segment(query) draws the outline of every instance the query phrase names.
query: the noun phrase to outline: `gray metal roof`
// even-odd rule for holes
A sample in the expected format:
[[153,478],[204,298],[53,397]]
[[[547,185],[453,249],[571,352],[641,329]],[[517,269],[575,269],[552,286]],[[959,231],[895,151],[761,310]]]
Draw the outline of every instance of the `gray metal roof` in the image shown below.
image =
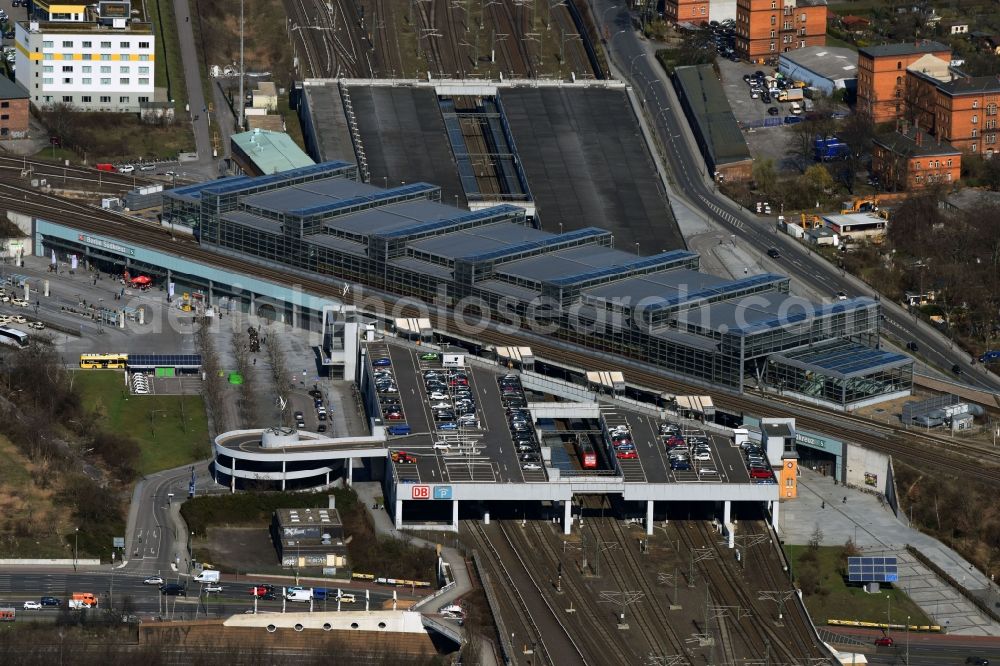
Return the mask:
[[380,192],[381,188],[343,178],[327,178],[242,197],[241,201],[248,206],[281,212],[285,212],[312,205],[320,205],[362,195]]
[[507,263],[498,268],[496,272],[519,278],[541,282],[557,279],[587,269],[603,267],[623,266],[637,259],[635,254],[601,246],[589,245],[571,248],[548,254],[541,255]]
[[529,302],[540,296],[540,291],[523,287],[498,280],[486,280],[476,283],[477,288],[487,291]]
[[8,100],[15,99],[24,99],[29,97],[29,92],[20,85],[4,76],[0,76],[0,99]]
[[832,81],[857,78],[858,53],[852,49],[826,46],[817,46],[795,49],[779,55],[779,66],[784,61]]
[[678,322],[720,332],[747,335],[799,324],[810,318],[821,318],[840,312],[870,308],[876,304],[871,298],[857,298],[828,304],[816,303],[797,296],[775,292],[766,292],[733,301],[718,302],[679,312],[677,316]]
[[333,219],[325,223],[325,227],[359,235],[372,236],[390,232],[428,221],[449,219],[455,216],[458,211],[453,207],[426,200],[415,200],[367,210]]
[[703,65],[676,67],[674,73],[682,94],[694,117],[698,132],[708,146],[714,163],[720,165],[742,162],[752,158],[745,139],[740,129],[724,91],[712,65]]
[[388,263],[424,275],[429,275],[444,280],[450,280],[453,276],[452,272],[448,267],[426,261],[413,257],[399,257],[389,261]]
[[451,259],[461,258],[505,248],[517,243],[548,238],[553,235],[528,226],[511,222],[502,222],[497,224],[487,225],[466,230],[429,237],[413,242],[409,246],[415,250]]
[[862,377],[879,371],[901,367],[912,363],[913,359],[905,355],[890,351],[870,348],[860,344],[844,340],[841,340],[795,352],[780,354],[772,354],[769,359],[802,369],[843,379]]
[[314,234],[308,236],[306,242],[310,244],[319,246],[334,250],[343,251],[360,256],[367,256],[367,249],[365,244],[345,238],[326,234]]

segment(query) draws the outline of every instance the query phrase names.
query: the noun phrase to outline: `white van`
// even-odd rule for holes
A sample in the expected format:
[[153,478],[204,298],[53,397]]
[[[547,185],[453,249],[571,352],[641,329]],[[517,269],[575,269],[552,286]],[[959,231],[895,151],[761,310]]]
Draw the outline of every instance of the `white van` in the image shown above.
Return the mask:
[[341,593],[336,599],[342,603],[356,603],[356,599],[354,594],[350,593]]
[[205,569],[192,579],[197,582],[205,582],[218,583],[220,579],[220,572],[216,570]]
[[801,105],[797,102],[792,102],[790,106],[790,113],[798,115],[802,113],[802,109]]

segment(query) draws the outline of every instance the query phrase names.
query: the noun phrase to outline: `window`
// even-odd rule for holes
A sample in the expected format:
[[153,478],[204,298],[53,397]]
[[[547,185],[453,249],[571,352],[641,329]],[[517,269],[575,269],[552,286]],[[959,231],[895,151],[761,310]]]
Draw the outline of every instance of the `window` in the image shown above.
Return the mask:
[[1,102],[0,103],[0,108],[9,108],[9,101],[3,101]]
[[946,162],[947,167],[952,167],[952,163],[953,163],[952,159],[948,158]]
[[100,59],[100,60],[105,61],[109,61],[111,60],[111,56],[112,55],[104,53],[106,54],[101,54]]
[[921,163],[920,161],[916,161],[914,167],[916,170],[920,170],[921,168]]
[[775,50],[775,42],[771,41],[769,47],[771,52],[774,52]]
[[72,48],[73,44],[72,40],[65,40],[63,41],[62,42],[62,47],[65,48]]
[[109,96],[101,96],[100,99],[100,103],[110,103],[111,101],[111,97]]
[[71,84],[74,82],[73,81],[72,77],[65,77],[61,80],[63,84]]
[[150,47],[150,42],[139,42],[137,46],[141,49],[149,49]]
[[43,80],[43,84],[46,85],[52,85],[54,81],[52,77],[44,77]]
[[783,23],[783,30],[788,30],[792,29],[792,23],[787,21]]
[[138,80],[138,84],[143,86],[148,85],[149,85],[149,78],[139,78]]
[[978,99],[974,99],[972,103],[972,108],[974,109],[978,108]]
[[772,15],[771,18],[771,25],[776,25],[776,16]]
[[119,47],[125,49],[129,49],[130,47],[130,42],[121,42]]
[[81,103],[91,103],[92,99],[91,96],[82,96],[81,99]]
[[66,95],[68,96],[63,96],[62,99],[63,103],[72,103],[74,98],[70,95]]
[[997,115],[998,104],[994,103],[986,105],[986,115]]
[[102,41],[101,44],[101,48],[105,49],[109,49],[112,47],[112,43],[109,41]]
[[977,124],[978,122],[978,116],[979,115],[975,114],[971,117],[971,123],[973,124]]
[[897,70],[901,70],[902,69],[902,65],[901,61],[899,62],[897,62]]
[[994,133],[989,134],[985,135],[985,143],[990,144],[995,144],[997,135]]
[[92,48],[92,41],[83,41],[82,44],[82,48]]
[[149,102],[149,97],[147,96],[141,96],[137,98],[140,104]]
[[975,138],[979,136],[979,130],[975,128],[974,127],[971,131],[971,138]]
[[100,69],[100,73],[104,74],[108,74],[111,73],[111,67],[109,66],[101,66]]
[[948,172],[946,175],[946,179],[949,181],[953,180],[952,179],[952,175],[951,172]]
[[121,66],[120,69],[120,73],[123,74],[129,74],[130,72],[130,66]]
[[88,74],[92,72],[92,66],[86,65],[82,67],[82,73]]
[[924,178],[920,175],[916,175],[918,176],[915,176],[915,182],[917,183],[921,183],[923,179]]
[[130,85],[130,79],[127,77],[122,77],[118,80],[120,81],[120,85]]
[[902,78],[901,76],[897,76],[896,79],[896,85],[899,86],[902,84]]
[[62,66],[62,72],[69,72],[69,73],[73,72],[73,66],[71,65],[66,65]]
[[82,59],[85,60],[92,60],[92,54],[88,53],[86,53],[82,55]]
[[103,85],[111,85],[111,78],[109,77],[102,77],[100,80],[100,84]]
[[706,14],[706,10],[705,6],[700,7],[700,11],[701,15],[705,15]]
[[801,22],[806,22],[807,18],[807,14],[803,13],[802,15],[801,13]]
[[776,34],[775,30],[771,29],[773,30],[770,30],[770,38],[774,38]]
[[51,40],[45,40],[42,45],[43,49],[50,49],[54,47],[54,42]]
[[84,77],[82,80],[82,85],[83,85],[87,86],[92,85],[92,78],[90,77]]
[[138,58],[141,61],[149,61],[149,56],[144,54],[143,55],[139,55]]
[[0,116],[0,120],[9,120],[9,114],[3,114],[1,115]]
[[147,66],[142,66],[138,67],[138,73],[142,75],[143,74],[149,74],[150,70],[151,69]]
[[988,129],[995,129],[997,126],[997,120],[995,119],[989,119],[985,121],[985,128]]
[[776,9],[777,7],[777,5],[776,0],[772,0],[771,3],[771,9]]
[[977,152],[978,145],[977,143],[973,143],[972,145],[971,143],[971,151],[973,152]]
[[43,68],[43,72],[46,73],[51,73],[54,71],[54,67],[51,65],[44,65]]
[[126,104],[130,103],[130,97],[128,96],[124,96],[120,97],[120,103],[122,104]]
[[119,55],[119,60],[124,61],[128,61],[132,58],[129,54],[123,53]]

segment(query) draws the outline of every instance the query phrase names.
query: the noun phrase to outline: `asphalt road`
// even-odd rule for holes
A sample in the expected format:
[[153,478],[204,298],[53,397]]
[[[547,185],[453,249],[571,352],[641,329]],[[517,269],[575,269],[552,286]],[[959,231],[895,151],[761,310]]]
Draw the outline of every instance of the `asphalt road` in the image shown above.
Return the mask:
[[[166,582],[186,584],[189,596],[184,597],[160,595],[158,586],[142,584],[147,574],[113,570],[73,570],[23,571],[7,569],[0,572],[0,607],[14,607],[20,616],[45,618],[57,614],[58,608],[48,607],[38,611],[22,611],[24,600],[38,600],[42,596],[54,596],[64,602],[73,592],[89,592],[97,595],[101,608],[122,609],[127,597],[132,613],[142,615],[193,614],[197,607],[199,613],[211,616],[243,612],[253,608],[253,598],[249,593],[249,587],[266,581],[241,577],[237,579],[224,576],[220,584],[224,590],[220,593],[199,595],[202,586],[186,577],[167,571],[161,575]],[[383,603],[392,599],[392,589],[379,589],[369,593],[369,607],[373,610],[381,608]],[[278,599],[271,601],[257,600],[257,611],[279,612],[283,609],[280,594],[281,584],[273,582],[278,594]],[[341,588],[346,592],[353,592],[358,602],[341,604],[341,610],[365,610],[365,589]],[[290,612],[309,611],[309,603],[286,602],[286,610]],[[336,610],[336,601],[314,602],[313,611]]]
[[[739,241],[753,247],[762,257],[770,247],[778,247],[782,256],[772,264],[777,272],[814,287],[832,299],[839,290],[851,296],[879,297],[872,289],[849,275],[841,275],[841,271],[784,234],[777,233],[766,223],[717,193],[705,172],[705,164],[690,135],[690,131],[667,76],[632,26],[631,16],[620,0],[592,0],[594,14],[609,37],[605,45],[621,73],[628,78],[640,99],[644,99],[662,143],[674,190],[689,206],[719,223]],[[938,333],[922,322],[918,322],[899,305],[885,301],[882,305],[884,327],[905,342],[916,341],[925,360],[950,374],[953,364],[964,370],[959,380],[979,388],[1000,391],[1000,378],[984,371],[978,362],[972,366],[968,353],[952,348]]]

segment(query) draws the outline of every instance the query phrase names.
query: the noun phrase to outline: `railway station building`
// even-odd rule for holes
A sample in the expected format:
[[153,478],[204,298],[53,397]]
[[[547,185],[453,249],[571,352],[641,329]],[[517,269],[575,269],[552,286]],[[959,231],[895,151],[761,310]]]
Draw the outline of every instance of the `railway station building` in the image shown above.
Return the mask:
[[[257,178],[235,177],[164,192],[164,222],[189,227],[205,248],[260,260],[277,267],[359,284],[446,310],[484,313],[484,325],[504,324],[554,337],[570,344],[619,355],[650,364],[668,374],[740,392],[748,388],[804,395],[840,410],[910,393],[912,360],[892,352],[862,353],[879,348],[879,303],[866,297],[820,304],[790,295],[788,277],[768,273],[730,280],[700,272],[698,255],[682,249],[641,256],[615,248],[612,233],[593,227],[555,234],[536,229],[522,207],[504,204],[471,211],[442,204],[440,187],[420,182],[385,189],[358,181],[358,168],[352,164],[332,161]],[[853,345],[862,360],[845,367],[807,356],[834,343]],[[835,387],[813,393],[814,367],[802,369],[802,381],[791,369],[779,373],[775,367],[797,367],[792,361],[829,370]]]

